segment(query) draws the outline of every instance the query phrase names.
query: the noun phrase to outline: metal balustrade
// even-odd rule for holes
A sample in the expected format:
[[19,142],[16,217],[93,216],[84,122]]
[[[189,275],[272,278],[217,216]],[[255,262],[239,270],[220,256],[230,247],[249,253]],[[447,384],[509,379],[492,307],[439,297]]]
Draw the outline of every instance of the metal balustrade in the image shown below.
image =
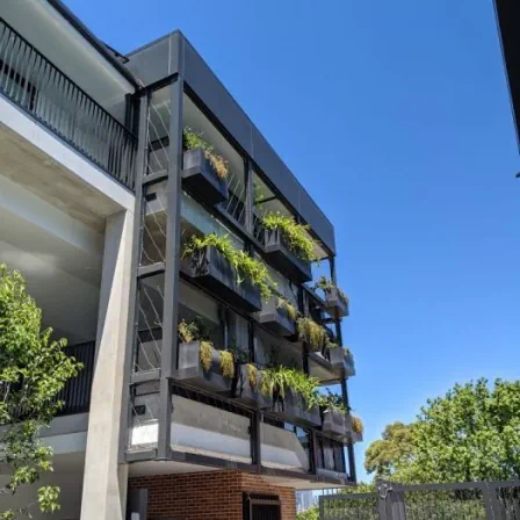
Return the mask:
[[67,355],[71,356],[83,364],[83,368],[76,377],[69,380],[66,384],[62,391],[58,394],[57,399],[64,402],[64,405],[58,413],[61,416],[88,412],[90,407],[92,383],[94,373],[95,357],[95,342],[89,342],[67,347],[65,351]]
[[134,166],[137,144],[135,136],[47,59],[0,17],[0,92],[75,149],[133,192],[135,188],[135,175]]

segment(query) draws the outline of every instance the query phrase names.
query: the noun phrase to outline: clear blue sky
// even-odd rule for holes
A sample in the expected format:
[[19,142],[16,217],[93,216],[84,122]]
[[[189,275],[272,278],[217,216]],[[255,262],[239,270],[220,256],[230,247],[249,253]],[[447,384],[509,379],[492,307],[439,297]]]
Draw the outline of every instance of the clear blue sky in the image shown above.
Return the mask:
[[344,325],[344,336],[356,356],[358,375],[350,381],[351,402],[366,424],[366,443],[357,447],[360,471],[363,451],[389,421],[411,421],[427,398],[443,394],[452,384],[480,377],[520,378],[520,181],[513,178],[520,164],[491,0],[199,0],[176,1],[168,0],[65,0],[100,38],[124,53],[179,27],[187,36],[337,227],[339,280],[351,298],[351,316]]

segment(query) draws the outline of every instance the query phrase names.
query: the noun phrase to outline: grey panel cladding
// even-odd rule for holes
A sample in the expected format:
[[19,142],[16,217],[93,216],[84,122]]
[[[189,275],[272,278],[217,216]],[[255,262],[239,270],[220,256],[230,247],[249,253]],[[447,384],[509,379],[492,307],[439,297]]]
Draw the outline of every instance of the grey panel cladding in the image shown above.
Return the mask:
[[251,141],[251,123],[243,111],[209,67],[189,42],[184,40],[183,74],[185,81],[245,151],[252,156]]
[[243,150],[248,154],[277,189],[310,226],[325,246],[335,253],[334,227],[295,177],[198,53],[178,30],[165,37],[135,51],[127,56],[130,60],[127,65],[145,87],[177,72],[181,73],[186,83]]
[[126,65],[138,80],[142,86],[148,86],[157,82],[179,71],[180,61],[179,62],[180,52],[181,36],[179,32],[174,32],[164,37],[134,51],[126,57],[130,60]]

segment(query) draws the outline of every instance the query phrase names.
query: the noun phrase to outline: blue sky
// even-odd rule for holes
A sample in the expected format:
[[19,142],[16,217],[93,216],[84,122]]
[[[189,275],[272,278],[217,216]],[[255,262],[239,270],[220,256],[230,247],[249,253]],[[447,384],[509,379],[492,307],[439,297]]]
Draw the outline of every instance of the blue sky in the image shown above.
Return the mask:
[[366,425],[366,443],[357,447],[360,477],[363,451],[389,421],[411,421],[425,400],[444,393],[452,384],[480,377],[513,379],[520,377],[520,181],[513,178],[520,164],[491,0],[324,0],[245,0],[148,0],[145,4],[140,0],[67,0],[67,4],[98,36],[123,53],[179,27],[184,32],[334,223],[337,231],[339,280],[351,299],[351,316],[344,325],[344,335],[356,358],[358,375],[350,381],[351,403]]

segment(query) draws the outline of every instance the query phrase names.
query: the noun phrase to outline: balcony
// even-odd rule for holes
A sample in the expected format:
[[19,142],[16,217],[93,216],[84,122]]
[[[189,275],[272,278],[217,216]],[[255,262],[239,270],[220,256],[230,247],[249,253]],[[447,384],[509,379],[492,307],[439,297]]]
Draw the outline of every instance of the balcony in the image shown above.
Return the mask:
[[90,407],[92,383],[94,372],[95,350],[95,342],[88,342],[68,347],[65,351],[66,354],[73,357],[83,364],[83,368],[76,377],[69,380],[66,384],[62,391],[58,394],[57,399],[63,401],[64,405],[57,415],[62,416],[88,412]]
[[135,177],[134,164],[137,145],[135,137],[118,121],[4,21],[0,21],[0,93],[27,113],[38,122],[117,181],[133,191],[135,187]]

